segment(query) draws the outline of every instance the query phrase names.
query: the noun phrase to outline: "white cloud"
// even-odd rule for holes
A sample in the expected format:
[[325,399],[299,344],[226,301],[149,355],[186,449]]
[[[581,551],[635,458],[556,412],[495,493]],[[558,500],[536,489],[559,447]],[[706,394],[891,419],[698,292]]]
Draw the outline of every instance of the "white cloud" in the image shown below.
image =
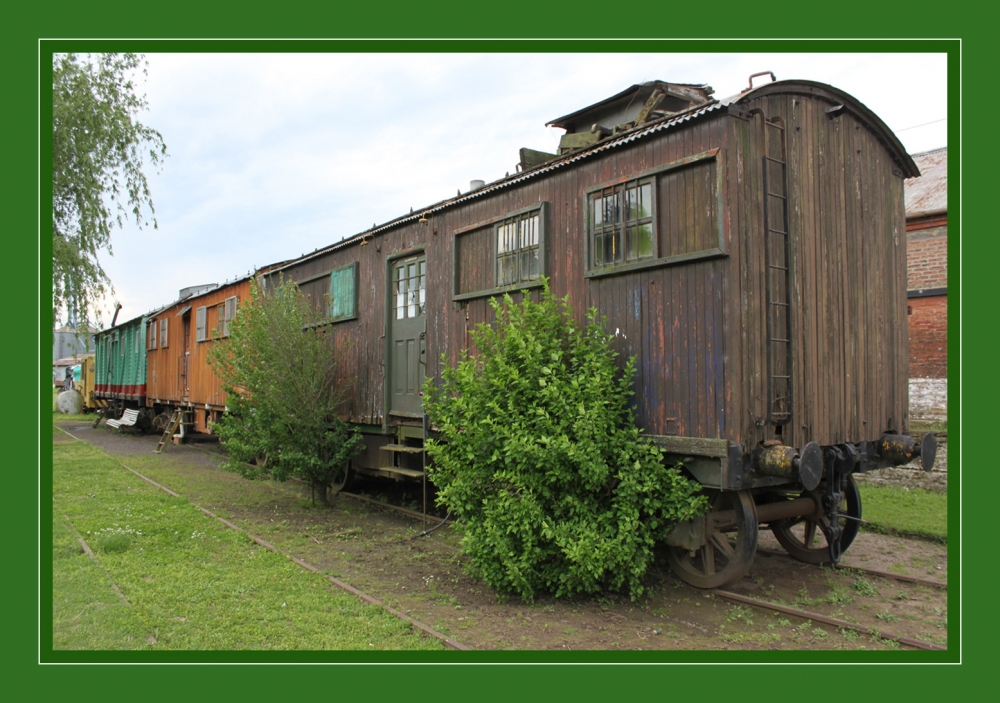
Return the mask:
[[113,233],[115,257],[105,259],[127,319],[170,301],[185,286],[231,278],[257,266],[292,257],[330,243],[467,189],[471,179],[496,180],[515,168],[520,146],[554,152],[561,131],[545,127],[546,122],[617,93],[631,84],[654,79],[711,84],[721,98],[741,91],[751,73],[772,69],[779,79],[797,78],[829,83],[855,96],[887,122],[912,153],[945,145],[946,122],[908,129],[946,116],[946,66],[942,55],[914,54],[768,54],[150,54],[146,92],[151,109],[143,120],[163,133],[170,154],[161,174],[149,178],[161,229]]

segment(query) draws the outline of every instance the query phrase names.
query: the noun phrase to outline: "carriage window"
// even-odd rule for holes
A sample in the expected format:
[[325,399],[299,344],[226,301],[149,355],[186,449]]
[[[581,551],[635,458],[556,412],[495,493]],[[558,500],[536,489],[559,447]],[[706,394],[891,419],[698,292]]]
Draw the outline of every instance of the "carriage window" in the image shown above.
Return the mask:
[[223,336],[228,336],[230,332],[229,322],[236,318],[237,301],[237,297],[233,296],[226,299],[224,305],[224,312],[225,318],[221,325]]
[[506,219],[496,227],[496,288],[539,279],[541,271],[541,262],[539,245],[540,233],[540,216],[538,211]]
[[200,342],[206,340],[207,316],[207,307],[199,307],[196,311],[196,341]]
[[396,273],[394,282],[395,300],[396,320],[419,317],[424,314],[426,299],[426,263],[423,259],[419,261],[413,260],[398,265],[395,269]]
[[160,346],[165,349],[168,345],[168,318],[164,318],[160,320]]
[[357,285],[357,274],[358,266],[356,262],[333,270],[330,274],[330,279],[328,309],[328,317],[333,321],[352,319],[357,317],[356,291]]
[[148,327],[149,343],[148,348],[152,350],[157,348],[157,320],[151,320],[147,323]]
[[653,223],[653,179],[643,179],[605,188],[589,195],[589,226],[591,270],[656,258],[656,241]]

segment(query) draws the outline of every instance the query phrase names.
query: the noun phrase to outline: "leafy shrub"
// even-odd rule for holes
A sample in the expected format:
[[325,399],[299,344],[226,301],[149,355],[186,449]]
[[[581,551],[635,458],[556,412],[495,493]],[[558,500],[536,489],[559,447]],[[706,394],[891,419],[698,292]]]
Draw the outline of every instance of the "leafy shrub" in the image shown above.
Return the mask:
[[439,490],[438,498],[464,525],[463,548],[470,558],[472,572],[500,593],[515,593],[530,603],[537,591],[560,595],[627,590],[634,599],[643,592],[641,581],[652,560],[654,542],[663,538],[675,523],[693,517],[706,507],[698,485],[684,476],[679,467],[665,467],[661,450],[640,436],[629,401],[636,366],[632,357],[620,374],[602,320],[592,308],[582,329],[574,322],[567,300],[555,299],[546,285],[538,304],[527,297],[516,306],[507,294],[502,304],[494,298],[495,326],[480,325],[471,336],[479,355],[463,352],[456,368],[445,363],[440,388],[429,378],[425,387],[425,407],[440,435],[427,444],[433,463],[429,474]]
[[230,456],[223,467],[250,479],[271,478],[282,481],[295,477],[307,482],[325,503],[329,485],[337,479],[360,448],[361,436],[336,415],[343,398],[343,388],[338,385],[337,367],[341,352],[328,338],[318,316],[292,281],[284,281],[264,295],[253,279],[250,300],[240,307],[238,315],[230,323],[229,336],[214,342],[208,360],[220,378],[227,397],[228,412],[211,426]]

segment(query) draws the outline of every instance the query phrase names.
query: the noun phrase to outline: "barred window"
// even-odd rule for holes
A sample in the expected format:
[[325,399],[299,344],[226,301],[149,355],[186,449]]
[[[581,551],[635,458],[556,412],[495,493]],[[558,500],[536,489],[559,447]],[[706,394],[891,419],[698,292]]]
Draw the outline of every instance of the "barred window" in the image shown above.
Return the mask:
[[540,219],[539,212],[533,212],[505,219],[496,226],[497,251],[496,256],[496,287],[502,287],[539,279],[541,273],[540,240]]
[[589,195],[589,230],[591,258],[590,269],[596,269],[656,258],[656,241],[653,222],[653,198],[652,179],[646,178],[604,188]]

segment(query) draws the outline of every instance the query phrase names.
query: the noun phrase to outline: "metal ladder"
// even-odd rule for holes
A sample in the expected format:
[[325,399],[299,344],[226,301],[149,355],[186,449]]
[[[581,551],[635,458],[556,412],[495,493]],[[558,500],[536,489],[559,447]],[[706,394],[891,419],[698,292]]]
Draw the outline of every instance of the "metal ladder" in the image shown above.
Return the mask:
[[177,408],[171,418],[154,452],[158,454],[161,453],[164,447],[169,441],[181,423],[183,416],[183,409]]
[[788,229],[788,207],[784,128],[779,120],[772,121],[764,119],[764,155],[763,159],[764,183],[765,244],[768,357],[768,424],[780,426],[790,422],[792,405],[790,301],[791,296],[789,236]]

